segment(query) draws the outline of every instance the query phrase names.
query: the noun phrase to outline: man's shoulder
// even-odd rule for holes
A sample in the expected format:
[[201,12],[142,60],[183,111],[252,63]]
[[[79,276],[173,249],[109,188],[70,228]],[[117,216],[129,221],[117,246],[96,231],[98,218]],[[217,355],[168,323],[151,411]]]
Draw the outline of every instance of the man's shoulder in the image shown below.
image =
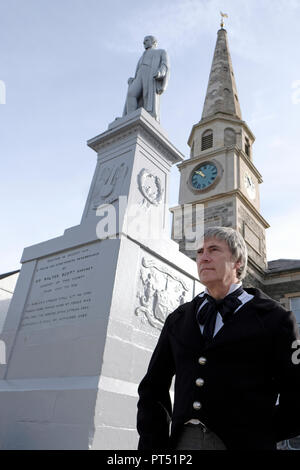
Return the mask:
[[283,312],[286,312],[286,310],[280,303],[269,296],[259,288],[244,288],[245,291],[250,294],[254,296],[253,301],[255,302],[256,306],[260,307],[264,309],[274,308]]
[[288,317],[290,313],[277,301],[273,299],[260,289],[258,288],[243,288],[246,292],[254,296],[251,303],[257,315],[265,318],[270,317],[272,322],[277,320],[280,321],[283,319]]

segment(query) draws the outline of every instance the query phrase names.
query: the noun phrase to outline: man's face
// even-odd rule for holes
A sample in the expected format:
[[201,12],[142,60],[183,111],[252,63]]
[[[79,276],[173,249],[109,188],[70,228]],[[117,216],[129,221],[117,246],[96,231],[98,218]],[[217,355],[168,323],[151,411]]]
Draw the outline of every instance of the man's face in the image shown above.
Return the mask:
[[144,39],[143,43],[145,48],[146,49],[151,48],[153,44],[152,39],[151,37],[147,36]]
[[237,268],[240,267],[241,262],[236,262],[233,260],[231,252],[227,244],[224,240],[219,240],[215,238],[211,238],[204,241],[203,245],[197,250],[197,265],[200,282],[207,287],[210,288],[221,286],[230,286],[230,284],[239,282],[236,273]]

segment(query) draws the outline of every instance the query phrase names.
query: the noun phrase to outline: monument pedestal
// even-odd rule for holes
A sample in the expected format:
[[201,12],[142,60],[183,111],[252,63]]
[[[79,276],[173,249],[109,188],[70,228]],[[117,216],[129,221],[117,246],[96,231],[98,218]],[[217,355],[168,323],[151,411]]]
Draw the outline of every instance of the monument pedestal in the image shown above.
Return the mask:
[[136,417],[137,387],[144,374],[166,316],[180,304],[191,299],[200,290],[195,263],[178,251],[178,245],[169,238],[167,197],[170,166],[183,158],[171,144],[157,122],[141,108],[134,113],[111,124],[106,132],[89,141],[88,145],[98,152],[98,161],[80,226],[66,230],[63,236],[26,248],[21,259],[23,264],[1,337],[6,345],[7,365],[0,365],[0,442],[3,449],[136,449],[138,436],[135,429]]

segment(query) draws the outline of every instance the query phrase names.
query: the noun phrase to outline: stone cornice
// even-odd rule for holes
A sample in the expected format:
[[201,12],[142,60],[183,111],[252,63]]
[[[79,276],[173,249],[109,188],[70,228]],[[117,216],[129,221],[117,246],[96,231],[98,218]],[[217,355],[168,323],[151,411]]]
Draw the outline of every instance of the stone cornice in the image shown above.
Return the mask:
[[215,156],[222,154],[228,150],[228,147],[223,147],[217,149],[208,151],[197,157],[186,159],[182,162],[177,165],[178,169],[180,170],[185,167],[191,165],[195,165],[198,163],[202,163],[200,162],[209,159],[207,158],[212,158]]
[[251,170],[257,178],[259,184],[263,182],[262,176],[253,163],[247,156],[243,150],[236,146],[235,145],[235,150],[238,156],[240,156],[244,162]]
[[152,146],[156,146],[169,162],[173,164],[182,161],[184,157],[173,145],[168,139],[162,128],[160,126],[142,107],[135,112],[123,118],[118,119],[110,125],[107,131],[87,141],[87,145],[94,150],[99,153],[103,148],[113,144],[115,142],[119,142],[125,138],[131,136],[135,137],[139,135],[146,140],[150,141]]
[[290,268],[292,269],[280,270],[282,271],[272,272],[267,270],[265,271],[266,281],[267,286],[269,284],[273,284],[272,280],[276,279],[280,279],[280,282],[290,282],[290,279],[284,280],[284,278],[289,277],[292,275],[296,275],[299,274],[292,280],[300,280],[300,269],[298,268]]
[[[204,204],[211,201],[216,201],[219,199],[223,199],[227,197],[238,197],[239,199],[246,207],[259,221],[263,226],[265,228],[269,228],[270,226],[268,223],[251,203],[238,188],[234,190],[207,197],[197,201],[190,201],[185,203],[188,204],[196,205],[197,203]],[[184,204],[170,208],[170,211],[178,209]]]
[[203,153],[199,156],[192,158],[187,159],[177,165],[180,170],[185,167],[189,165],[193,165],[214,157],[224,153],[227,154],[231,151],[236,152],[237,156],[241,158],[244,162],[251,170],[257,178],[259,183],[263,182],[262,176],[250,159],[246,156],[245,152],[236,145],[233,145],[229,147],[222,147],[212,150],[208,150],[207,152]]
[[269,223],[265,220],[262,216],[252,204],[242,192],[239,189],[234,191],[231,193],[236,193],[238,198],[240,199],[247,208],[247,209],[251,211],[254,216],[259,220],[265,229],[270,227]]
[[248,267],[250,264],[250,267],[258,272],[260,276],[260,282],[263,283],[264,283],[265,274],[265,270],[260,266],[249,256],[248,257]]
[[253,142],[255,141],[255,137],[254,135],[246,123],[246,122],[236,117],[224,114],[225,113],[217,113],[213,115],[200,120],[198,123],[193,125],[187,144],[191,147],[192,143],[193,134],[197,128],[205,127],[209,124],[218,121],[229,122],[233,124],[242,126],[247,132],[253,140]]

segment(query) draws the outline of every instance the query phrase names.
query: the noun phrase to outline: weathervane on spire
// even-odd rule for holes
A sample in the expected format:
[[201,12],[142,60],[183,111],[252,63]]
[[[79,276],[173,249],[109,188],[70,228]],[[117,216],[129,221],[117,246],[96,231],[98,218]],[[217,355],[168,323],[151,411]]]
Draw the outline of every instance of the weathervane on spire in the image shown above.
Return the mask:
[[221,19],[221,25],[220,23],[221,28],[224,28],[224,18],[228,18],[228,15],[227,14],[220,11]]

